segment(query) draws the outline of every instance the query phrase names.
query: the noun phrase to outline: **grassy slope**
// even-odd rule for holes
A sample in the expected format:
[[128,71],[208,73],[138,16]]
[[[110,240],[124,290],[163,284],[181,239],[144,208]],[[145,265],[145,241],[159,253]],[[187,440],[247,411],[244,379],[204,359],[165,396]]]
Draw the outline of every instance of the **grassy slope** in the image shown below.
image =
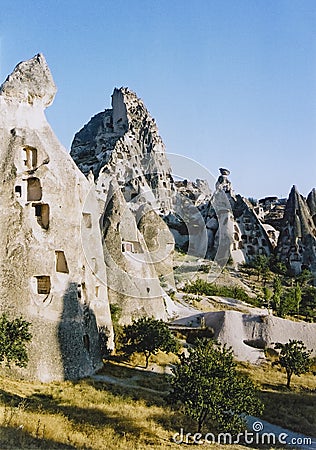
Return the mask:
[[[129,389],[88,379],[77,382],[63,382],[46,384],[0,379],[1,404],[0,409],[0,435],[1,449],[33,448],[52,449],[77,449],[114,450],[118,449],[131,450],[179,448],[179,445],[173,443],[171,437],[181,426],[194,432],[196,426],[178,412],[165,406],[163,398],[139,389]],[[158,389],[164,382],[163,375],[147,374],[142,373],[144,384],[148,383],[149,376],[151,387]],[[126,376],[130,379],[135,373],[128,374],[128,369],[124,369]],[[241,446],[232,446],[231,449],[241,449]],[[113,365],[109,371],[113,376]],[[120,367],[115,371],[122,373]],[[212,448],[221,448],[219,445]],[[204,446],[198,448],[210,448]]]
[[[140,371],[130,366],[108,363],[102,373],[128,382],[128,387],[87,379],[76,382],[58,382],[46,384],[36,382],[16,381],[8,379],[0,379],[0,427],[1,449],[33,448],[52,449],[56,448],[101,450],[132,449],[163,449],[180,448],[172,442],[172,435],[182,427],[188,431],[195,432],[197,426],[179,412],[168,407],[164,396],[143,390],[141,386],[155,390],[166,391],[168,386],[165,375]],[[308,375],[293,378],[293,391],[284,389],[285,375],[278,370],[267,367],[255,367],[242,363],[238,368],[258,382],[262,391],[262,397],[266,404],[266,410],[263,417],[272,422],[311,435],[316,428],[315,396],[315,377]],[[212,446],[212,448],[241,449],[242,446]],[[210,448],[209,444],[198,448]]]

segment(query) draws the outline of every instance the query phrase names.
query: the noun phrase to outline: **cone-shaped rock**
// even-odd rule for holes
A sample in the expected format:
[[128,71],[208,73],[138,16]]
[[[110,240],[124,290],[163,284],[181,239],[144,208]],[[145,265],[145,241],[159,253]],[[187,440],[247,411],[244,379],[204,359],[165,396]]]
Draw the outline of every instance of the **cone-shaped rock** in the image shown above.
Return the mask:
[[[26,369],[20,369],[19,374],[44,381],[79,378],[91,374],[102,365],[99,330],[110,335],[112,330],[106,286],[106,275],[98,219],[98,204],[89,183],[76,166],[66,151],[58,141],[45,118],[44,109],[53,99],[56,89],[43,55],[38,55],[30,60],[19,64],[0,89],[0,185],[0,313],[6,312],[10,318],[21,316],[31,323],[32,340],[29,349],[29,363]],[[85,252],[82,243],[89,238],[89,251]]]

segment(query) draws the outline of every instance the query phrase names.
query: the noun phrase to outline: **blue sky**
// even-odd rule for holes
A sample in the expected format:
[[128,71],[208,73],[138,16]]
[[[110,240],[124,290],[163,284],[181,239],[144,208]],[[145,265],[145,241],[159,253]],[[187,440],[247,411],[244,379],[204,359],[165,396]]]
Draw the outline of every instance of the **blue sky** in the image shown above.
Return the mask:
[[44,53],[59,89],[54,103],[47,111],[47,117],[60,141],[69,149],[74,134],[95,114],[110,106],[113,87],[128,86],[142,98],[157,123],[168,152],[180,154],[195,159],[217,177],[218,167],[229,167],[235,190],[245,196],[261,197],[267,195],[287,196],[294,183],[304,196],[316,185],[316,2],[312,0],[95,0],[88,1],[74,0],[12,1],[2,2],[0,22],[0,74],[3,81],[18,62],[30,58],[39,52]]

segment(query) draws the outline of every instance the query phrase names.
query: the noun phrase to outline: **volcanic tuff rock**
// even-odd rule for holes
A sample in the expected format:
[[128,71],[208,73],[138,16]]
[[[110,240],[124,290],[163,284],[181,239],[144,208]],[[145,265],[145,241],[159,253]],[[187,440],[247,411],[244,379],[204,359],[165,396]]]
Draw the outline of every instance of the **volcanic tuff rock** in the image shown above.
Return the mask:
[[[153,315],[161,318],[165,317],[164,298],[165,294],[160,287],[158,274],[172,274],[173,237],[158,214],[165,214],[172,209],[175,195],[175,188],[165,150],[154,120],[148,112],[143,102],[131,91],[126,88],[114,89],[112,97],[112,108],[96,115],[76,134],[72,144],[71,155],[82,172],[87,176],[92,173],[95,179],[95,187],[103,219],[101,225],[104,242],[104,256],[109,272],[110,287],[109,292],[110,302],[119,305],[122,309],[121,321],[125,323],[141,315]],[[163,236],[163,242],[169,245],[162,250],[162,246],[158,250],[155,243]],[[145,238],[140,234],[140,229],[144,232]]]
[[314,188],[309,194],[307,198],[307,204],[315,226],[316,226],[316,189]]
[[[246,199],[234,193],[231,182],[228,177],[231,172],[227,169],[221,168],[219,177],[216,183],[214,193],[206,195],[198,189],[196,184],[186,181],[176,183],[179,192],[188,198],[189,205],[182,209],[181,221],[178,215],[168,215],[166,220],[172,231],[178,246],[187,252],[190,248],[191,252],[197,256],[205,256],[216,260],[221,266],[226,264],[230,257],[235,265],[244,261],[249,262],[257,253],[269,256],[276,241],[276,231],[272,226],[266,227],[262,224],[252,204]],[[200,244],[206,240],[203,250],[205,255],[201,254],[202,246],[198,247],[199,253],[195,245],[190,245],[190,241],[194,240],[194,234],[199,236],[198,240]],[[197,229],[194,233],[191,229],[193,219]],[[206,229],[206,235],[202,233]]]
[[[98,218],[98,204],[89,184],[55,136],[45,118],[44,108],[52,102],[56,89],[44,57],[38,54],[33,59],[19,64],[0,89],[0,181],[1,185],[0,202],[0,313],[6,312],[9,317],[22,316],[32,324],[31,331],[33,336],[29,349],[29,363],[26,369],[19,370],[19,375],[44,381],[79,378],[91,374],[102,365],[99,331],[109,334],[109,345],[112,339],[112,327],[105,282],[106,276]],[[83,252],[82,241],[89,240],[89,252]]]
[[111,177],[116,179],[127,202],[133,201],[138,204],[151,203],[155,208],[159,208],[163,213],[171,209],[175,190],[174,184],[171,174],[171,169],[165,154],[165,149],[154,120],[150,115],[141,99],[137,97],[135,93],[126,88],[114,89],[112,97],[112,109],[106,110],[93,117],[87,125],[75,135],[71,150],[71,155],[82,172],[86,175],[92,170],[96,181],[96,189],[100,199],[104,199]]
[[282,225],[277,247],[277,254],[281,260],[285,262],[293,271],[296,274],[300,273],[304,268],[310,269],[316,275],[316,228],[314,220],[315,194],[315,189],[308,195],[308,203],[305,199],[298,191],[295,185],[293,186],[286,204]]

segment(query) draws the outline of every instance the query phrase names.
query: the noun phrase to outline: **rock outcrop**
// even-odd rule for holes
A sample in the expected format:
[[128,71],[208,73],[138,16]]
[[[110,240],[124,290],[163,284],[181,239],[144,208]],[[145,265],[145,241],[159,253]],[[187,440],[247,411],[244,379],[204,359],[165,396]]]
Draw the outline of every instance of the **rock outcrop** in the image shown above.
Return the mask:
[[[171,174],[171,169],[165,154],[165,149],[154,120],[148,112],[143,102],[131,91],[126,88],[114,89],[112,97],[112,108],[96,115],[76,134],[72,144],[71,155],[82,172],[87,176],[92,173],[95,180],[95,187],[102,217],[101,226],[104,245],[104,257],[109,273],[109,298],[111,303],[118,304],[122,309],[121,323],[126,323],[139,316],[145,315],[166,318],[164,298],[165,294],[160,286],[159,275],[167,277],[172,285],[172,264],[173,238],[160,216],[168,213],[173,207],[176,189]],[[157,245],[163,235],[163,241]],[[163,248],[165,242],[169,245]]]
[[282,225],[277,247],[277,254],[281,261],[285,262],[289,268],[291,268],[294,274],[298,274],[304,269],[309,269],[316,275],[316,227],[314,221],[314,211],[315,190],[310,194],[307,201],[298,191],[295,185],[293,186],[286,204]]
[[194,246],[192,254],[213,259],[223,267],[230,258],[235,265],[244,262],[248,262],[257,254],[270,255],[273,248],[276,244],[277,232],[272,226],[266,227],[260,220],[253,205],[246,199],[234,193],[231,182],[228,178],[230,173],[229,169],[220,168],[220,175],[215,186],[215,193],[206,195],[196,184],[187,181],[177,184],[178,191],[187,198],[189,204],[186,209],[188,214],[182,214],[182,220],[177,216],[167,216],[166,220],[172,231],[177,245],[184,251],[188,251],[190,240],[194,240],[194,232],[188,228],[193,219],[198,225],[199,235],[199,242],[203,242],[202,235],[202,228],[207,232],[207,244],[203,247],[204,255],[196,253]]
[[109,183],[112,178],[116,179],[127,202],[132,201],[137,204],[149,203],[163,213],[167,213],[172,207],[172,202],[175,192],[175,188],[169,163],[165,155],[165,149],[154,120],[150,115],[141,99],[137,97],[135,93],[126,88],[114,89],[112,97],[112,108],[98,114],[91,119],[87,125],[75,135],[71,149],[71,155],[80,169],[87,176],[91,170],[96,180],[96,190],[100,199],[104,199]]
[[276,342],[286,343],[291,339],[298,340],[302,340],[308,349],[312,351],[314,357],[316,354],[316,324],[312,323],[308,323],[296,322],[269,315],[261,314],[245,314],[241,312],[232,310],[230,311],[224,311],[208,312],[198,315],[175,320],[173,324],[178,325],[187,324],[188,320],[191,322],[200,322],[202,317],[206,327],[214,329],[214,339],[231,347],[236,358],[241,361],[247,361],[254,364],[262,362],[265,358],[264,349],[273,347]]
[[[31,323],[32,340],[29,349],[29,365],[19,371],[20,375],[45,381],[77,378],[89,375],[102,366],[100,334],[107,334],[111,347],[112,327],[106,285],[106,273],[101,242],[98,204],[90,185],[58,141],[46,120],[44,110],[53,100],[56,89],[44,57],[39,55],[18,65],[0,89],[0,128],[1,132],[0,149],[0,181],[1,185],[0,200],[0,313],[6,312],[12,318],[20,315]],[[82,246],[82,240],[89,240],[89,251],[85,253]]]

